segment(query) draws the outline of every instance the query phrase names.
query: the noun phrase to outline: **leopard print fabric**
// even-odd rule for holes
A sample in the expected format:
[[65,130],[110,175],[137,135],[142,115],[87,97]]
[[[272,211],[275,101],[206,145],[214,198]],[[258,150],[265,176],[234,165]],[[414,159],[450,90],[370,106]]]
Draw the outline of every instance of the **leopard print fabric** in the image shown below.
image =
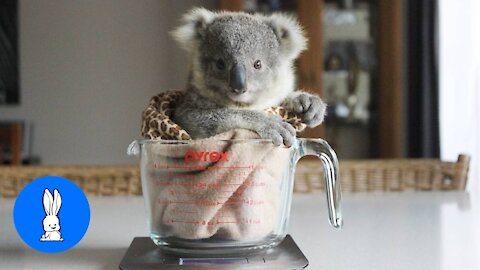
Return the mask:
[[[141,133],[144,138],[149,139],[180,140],[192,140],[191,136],[182,128],[171,120],[173,109],[183,94],[183,91],[167,91],[152,97],[147,108],[143,111]],[[279,116],[286,122],[292,125],[298,133],[302,131],[307,127],[295,113],[291,112],[280,106],[275,106],[265,110],[266,113]]]
[[279,116],[283,119],[282,120],[292,125],[297,132],[301,132],[306,128],[306,124],[302,122],[304,121],[293,112],[287,110],[283,107],[279,106],[274,106],[265,110],[266,113]]

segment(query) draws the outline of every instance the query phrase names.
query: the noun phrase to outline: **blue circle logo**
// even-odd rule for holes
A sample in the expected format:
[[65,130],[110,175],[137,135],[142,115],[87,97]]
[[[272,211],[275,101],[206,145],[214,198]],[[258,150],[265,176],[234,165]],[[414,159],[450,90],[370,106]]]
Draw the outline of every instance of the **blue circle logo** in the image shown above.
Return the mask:
[[34,249],[42,252],[53,253],[66,251],[76,245],[83,237],[89,225],[90,219],[90,210],[88,202],[82,190],[75,184],[67,179],[56,176],[46,176],[37,179],[28,184],[20,193],[16,200],[14,208],[14,221],[17,232],[24,242]]

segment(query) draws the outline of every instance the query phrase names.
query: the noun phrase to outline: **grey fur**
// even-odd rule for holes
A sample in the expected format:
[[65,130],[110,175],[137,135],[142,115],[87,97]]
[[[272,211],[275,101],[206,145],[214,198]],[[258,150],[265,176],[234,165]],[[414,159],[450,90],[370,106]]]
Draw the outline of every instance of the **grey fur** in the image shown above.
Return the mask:
[[[290,146],[294,142],[295,132],[291,126],[282,122],[280,118],[269,116],[261,111],[272,106],[282,105],[302,116],[306,124],[311,127],[319,125],[323,120],[326,106],[318,96],[295,90],[295,72],[293,66],[294,61],[306,46],[306,41],[302,29],[296,21],[286,16],[277,14],[269,16],[227,12],[215,13],[201,8],[192,10],[183,17],[183,24],[172,33],[174,37],[190,54],[191,60],[189,78],[185,96],[174,111],[174,121],[184,128],[193,138],[204,138],[236,128],[254,129],[262,138],[273,140],[274,144]],[[244,79],[245,84],[231,83],[234,77]],[[246,86],[241,92],[234,88]]]

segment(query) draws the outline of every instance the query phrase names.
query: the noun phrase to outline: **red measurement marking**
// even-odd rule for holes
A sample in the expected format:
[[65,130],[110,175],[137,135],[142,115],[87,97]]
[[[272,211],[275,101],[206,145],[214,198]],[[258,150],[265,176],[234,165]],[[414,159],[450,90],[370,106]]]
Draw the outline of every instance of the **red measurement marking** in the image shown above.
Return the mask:
[[165,223],[169,224],[167,223],[171,224],[176,223],[191,224],[200,224],[200,221],[188,221],[174,220],[170,220]]
[[223,224],[246,224],[250,225],[251,224],[260,224],[261,222],[260,220],[244,219],[238,221],[236,220],[218,220],[218,219],[214,221],[196,220],[190,220],[192,221],[184,220],[174,220],[172,219],[165,222],[167,224],[175,224],[173,223],[187,224],[202,225],[211,226]]
[[182,223],[189,224],[199,224],[199,222],[197,221],[185,221]]
[[156,186],[184,186],[201,187],[207,187],[207,184],[205,183],[181,183],[163,182],[160,182],[156,183]]
[[224,183],[222,184],[217,184],[217,185],[232,186],[240,186],[243,184],[241,183]]
[[217,205],[223,204],[224,205],[230,205],[239,204],[243,204],[243,202],[241,201],[238,201],[234,202],[217,202]]
[[255,206],[264,204],[264,200],[257,201],[250,199],[243,200],[237,201],[229,201],[225,202],[213,201],[181,201],[167,200],[163,200],[159,199],[157,202],[160,204],[168,205],[175,204],[188,204],[202,206],[206,206],[227,205],[240,205],[242,204]]
[[188,204],[204,206],[213,206],[217,205],[218,202],[214,201],[182,201],[164,200],[158,200],[158,203],[161,204],[167,205],[176,204]]
[[220,168],[223,169],[252,169],[255,167],[252,165],[248,166],[214,166],[216,167],[220,169]]
[[206,166],[194,165],[189,166],[187,165],[162,165],[154,164],[153,168],[154,167],[156,169],[166,170],[173,169],[181,169],[198,170],[206,170],[207,167]]
[[210,188],[213,187],[231,186],[240,186],[242,185],[241,183],[239,184],[234,183],[236,184],[231,183],[233,184],[225,183],[221,183],[215,182],[217,183],[209,183],[205,185]]
[[263,166],[248,165],[238,166],[225,166],[215,165],[211,166],[193,165],[187,165],[182,163],[177,165],[163,165],[155,163],[154,162],[153,167],[153,168],[158,169],[168,170],[169,169],[184,169],[205,170],[209,170],[230,169],[241,169],[258,170],[262,170],[266,168]]

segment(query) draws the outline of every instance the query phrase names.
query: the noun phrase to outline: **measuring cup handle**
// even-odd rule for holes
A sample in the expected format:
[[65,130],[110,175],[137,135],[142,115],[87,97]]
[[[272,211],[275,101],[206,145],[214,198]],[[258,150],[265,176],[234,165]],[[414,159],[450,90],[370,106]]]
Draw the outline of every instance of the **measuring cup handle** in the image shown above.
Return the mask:
[[341,228],[343,223],[340,206],[341,196],[341,188],[339,176],[339,171],[338,160],[336,154],[326,141],[321,139],[300,138],[298,139],[299,145],[300,157],[307,155],[313,155],[319,158],[323,164],[325,180],[325,187],[329,216],[329,220],[331,225],[336,228]]

